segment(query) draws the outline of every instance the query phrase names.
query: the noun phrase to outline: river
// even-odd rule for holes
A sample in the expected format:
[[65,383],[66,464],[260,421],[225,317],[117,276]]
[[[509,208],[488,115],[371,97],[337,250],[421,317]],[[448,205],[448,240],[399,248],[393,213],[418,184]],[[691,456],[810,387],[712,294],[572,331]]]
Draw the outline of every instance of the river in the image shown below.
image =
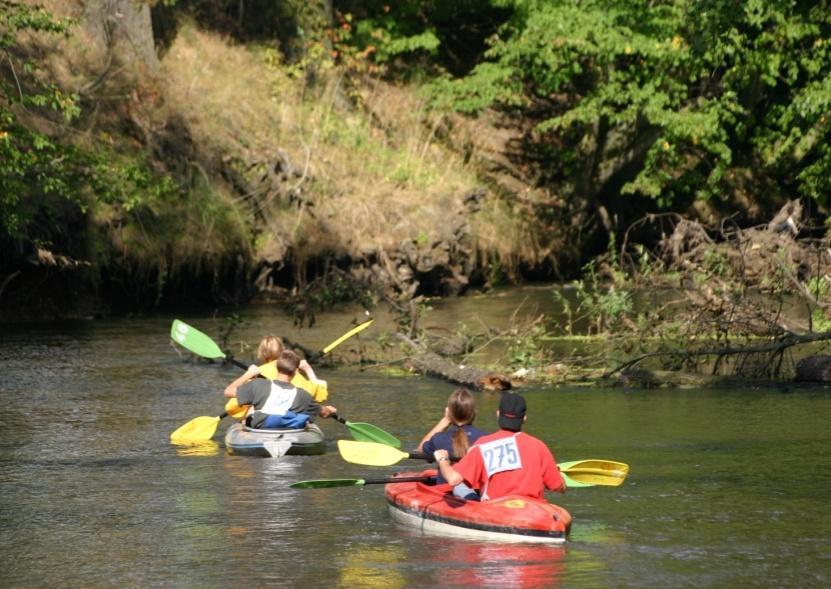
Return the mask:
[[[0,327],[0,583],[1,587],[387,587],[826,587],[831,583],[831,426],[831,394],[824,388],[737,390],[634,390],[568,387],[523,389],[529,405],[527,431],[548,443],[560,461],[602,457],[629,463],[632,471],[623,486],[582,488],[548,498],[570,510],[575,522],[565,546],[505,545],[424,536],[392,523],[380,484],[334,489],[290,489],[289,483],[303,479],[378,477],[419,464],[380,468],[346,464],[338,455],[334,440],[349,437],[345,427],[328,419],[319,421],[329,440],[327,455],[274,460],[228,456],[221,443],[227,420],[223,421],[212,445],[188,449],[169,444],[168,433],[194,417],[221,413],[221,389],[240,372],[230,365],[195,363],[177,355],[168,338],[172,315]],[[331,401],[348,420],[373,423],[398,436],[409,450],[439,417],[452,384],[420,377],[394,377],[372,370],[321,368],[319,376],[330,381]],[[266,331],[286,334],[310,347],[321,347],[349,328],[345,314],[322,315],[313,329],[298,330],[274,308],[259,306],[238,311],[247,322],[234,336],[253,343]],[[457,320],[507,321],[525,292],[441,301],[431,319],[454,327]],[[478,426],[492,430],[498,394],[480,393]],[[182,319],[215,335],[213,318],[184,315]],[[370,338],[388,327],[381,321],[359,337]]]

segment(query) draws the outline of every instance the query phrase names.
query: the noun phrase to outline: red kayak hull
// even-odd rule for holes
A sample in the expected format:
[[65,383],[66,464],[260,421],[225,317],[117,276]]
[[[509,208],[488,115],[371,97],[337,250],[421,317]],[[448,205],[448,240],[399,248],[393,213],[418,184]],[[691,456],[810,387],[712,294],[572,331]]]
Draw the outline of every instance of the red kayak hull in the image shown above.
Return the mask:
[[[429,534],[506,542],[565,543],[571,524],[571,515],[563,508],[545,501],[517,496],[510,496],[487,502],[468,501],[453,496],[448,485],[429,486],[419,482],[389,483],[384,487],[391,515],[396,521]],[[435,471],[429,470],[421,473],[399,473],[395,476],[435,476]]]

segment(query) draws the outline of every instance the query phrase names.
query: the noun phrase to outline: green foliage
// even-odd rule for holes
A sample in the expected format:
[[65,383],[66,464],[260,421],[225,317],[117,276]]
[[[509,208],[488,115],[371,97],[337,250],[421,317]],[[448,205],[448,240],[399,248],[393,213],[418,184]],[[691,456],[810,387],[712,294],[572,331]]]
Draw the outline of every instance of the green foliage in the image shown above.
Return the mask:
[[[824,302],[829,300],[829,295],[831,292],[831,278],[827,276],[814,276],[810,278],[806,285],[807,292],[814,297],[815,301],[820,301]],[[831,331],[831,309],[818,305],[811,307],[811,327],[814,332],[822,332]]]
[[210,257],[217,279],[223,252],[245,253],[244,230],[226,201],[208,187],[183,186],[168,175],[155,170],[147,154],[113,140],[107,135],[87,134],[82,143],[71,127],[82,113],[78,97],[58,87],[46,72],[24,58],[40,46],[33,40],[33,48],[14,44],[24,34],[66,34],[72,22],[55,19],[41,8],[0,0],[0,109],[0,243],[5,251],[0,263],[18,269],[35,246],[92,266],[85,285],[92,290],[98,285],[96,272],[106,266],[108,277],[139,304],[158,302],[171,279],[184,267],[196,268]]
[[542,365],[546,361],[548,356],[544,347],[542,347],[542,339],[547,335],[544,325],[535,325],[528,331],[510,339],[507,349],[507,359],[509,366],[513,368],[524,367],[534,367]]
[[584,268],[584,275],[582,279],[574,282],[571,289],[567,291],[556,289],[552,291],[552,298],[562,306],[564,320],[563,329],[567,335],[572,335],[576,330],[584,329],[586,333],[603,334],[626,330],[633,325],[634,303],[630,292],[613,286],[604,287],[595,269],[595,265],[591,263]]
[[[728,198],[739,170],[748,170],[757,178],[770,179],[785,192],[795,191],[828,206],[831,156],[828,139],[831,131],[831,9],[828,2],[752,1],[737,4],[720,0],[675,0],[664,2],[620,0],[501,0],[493,5],[511,8],[514,16],[492,37],[487,59],[462,80],[442,80],[435,85],[436,102],[468,113],[493,105],[524,107],[537,118],[540,141],[564,142],[560,162],[577,161],[591,143],[584,139],[623,136],[632,146],[629,162],[634,170],[622,187],[622,193],[646,195],[664,207],[693,198]],[[560,174],[569,174],[563,162]]]
[[336,3],[339,19],[337,35],[338,51],[344,55],[356,55],[367,62],[367,71],[411,79],[420,79],[422,74],[433,75],[442,71],[468,71],[484,50],[484,41],[496,28],[502,20],[506,11],[489,0],[456,0],[449,2],[438,0],[404,0],[396,3],[383,0],[342,0]]
[[382,64],[387,63],[399,55],[418,52],[422,51],[429,55],[435,53],[440,43],[435,31],[431,28],[411,34],[406,27],[402,27],[400,22],[390,16],[366,19],[359,22],[355,29],[353,43],[366,48],[372,48],[371,52],[375,61]]
[[726,256],[716,247],[711,247],[705,250],[702,260],[702,264],[705,270],[710,273],[717,276],[727,276],[731,271],[730,263]]
[[[78,169],[79,155],[76,150],[62,146],[43,133],[29,129],[18,121],[18,112],[28,109],[43,110],[59,115],[63,122],[68,123],[78,115],[77,96],[64,93],[54,85],[37,77],[37,67],[30,61],[21,62],[11,50],[22,32],[66,33],[71,25],[71,21],[55,19],[42,8],[3,0],[0,4],[0,61],[9,66],[8,77],[0,77],[0,237],[4,235],[19,239],[26,236],[30,225],[40,213],[46,226],[50,224],[50,217],[62,200],[73,202],[83,210],[84,206],[83,198],[75,193],[72,180]],[[35,195],[40,197],[40,202],[33,201]]]
[[70,19],[58,19],[41,7],[10,0],[0,0],[0,50],[5,51],[14,46],[17,41],[18,34],[22,31],[32,31],[65,34],[73,23]]

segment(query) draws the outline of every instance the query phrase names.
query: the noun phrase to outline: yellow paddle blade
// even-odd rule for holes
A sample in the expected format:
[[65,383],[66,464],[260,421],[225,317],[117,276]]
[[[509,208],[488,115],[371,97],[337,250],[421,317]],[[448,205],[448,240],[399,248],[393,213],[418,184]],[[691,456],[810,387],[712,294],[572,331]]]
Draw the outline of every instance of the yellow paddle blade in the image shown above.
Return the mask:
[[619,462],[606,460],[592,459],[563,463],[558,465],[560,470],[573,480],[582,483],[595,485],[618,486],[624,482],[629,472],[629,465]]
[[171,442],[182,442],[208,440],[212,438],[217,428],[220,421],[220,417],[200,416],[190,421],[171,433],[170,438]]
[[239,404],[236,398],[232,398],[225,404],[225,412],[231,417],[235,419],[241,420],[246,416],[249,406],[250,405],[239,405]]
[[348,462],[357,464],[375,466],[389,466],[395,464],[405,458],[409,458],[409,454],[387,445],[378,443],[348,440],[338,440],[338,449],[343,459]]
[[362,331],[371,325],[374,321],[374,319],[369,319],[369,320],[357,326],[337,339],[332,342],[323,349],[321,353],[325,354],[329,352],[345,340]]

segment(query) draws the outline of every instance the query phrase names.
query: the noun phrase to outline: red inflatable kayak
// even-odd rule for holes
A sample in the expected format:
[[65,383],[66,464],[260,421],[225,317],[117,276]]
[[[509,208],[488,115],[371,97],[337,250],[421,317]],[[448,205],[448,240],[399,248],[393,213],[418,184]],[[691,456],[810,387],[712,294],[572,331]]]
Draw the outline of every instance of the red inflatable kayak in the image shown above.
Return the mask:
[[[510,496],[487,502],[468,501],[453,496],[448,485],[431,486],[420,482],[404,482],[385,484],[385,492],[392,517],[398,522],[430,534],[507,542],[564,543],[571,525],[571,516],[564,508],[542,501],[525,497]],[[397,473],[396,477],[435,476],[434,469],[419,473]]]

